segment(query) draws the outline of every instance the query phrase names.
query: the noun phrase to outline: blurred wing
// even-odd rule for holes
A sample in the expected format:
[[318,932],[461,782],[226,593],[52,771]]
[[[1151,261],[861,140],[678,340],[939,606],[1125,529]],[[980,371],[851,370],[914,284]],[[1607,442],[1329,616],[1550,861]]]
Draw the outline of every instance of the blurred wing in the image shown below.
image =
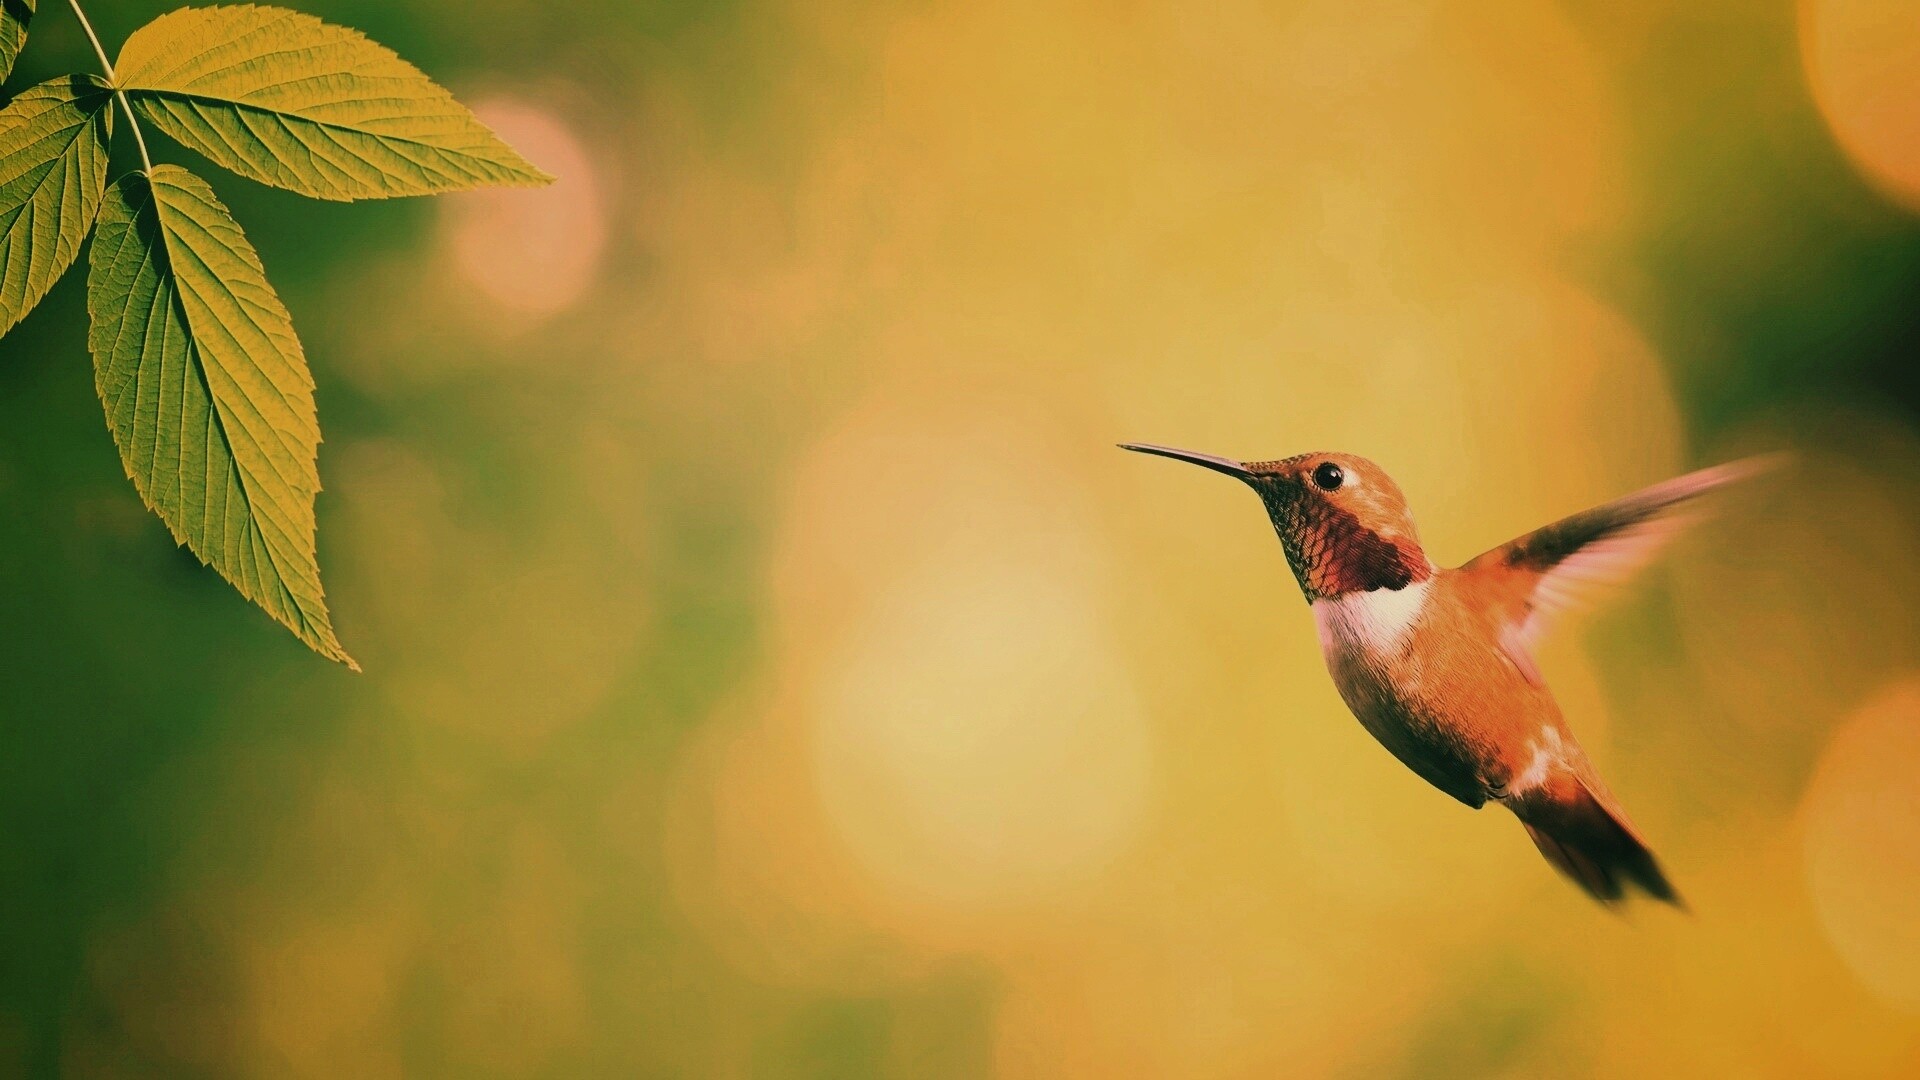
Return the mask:
[[1509,608],[1502,644],[1519,669],[1536,684],[1541,681],[1531,659],[1531,646],[1543,635],[1556,614],[1577,606],[1598,589],[1627,580],[1667,543],[1705,515],[1699,497],[1777,466],[1784,458],[1778,455],[1739,461],[1694,472],[1550,524],[1485,553],[1466,564],[1463,570],[1497,584],[1496,594],[1506,597]]

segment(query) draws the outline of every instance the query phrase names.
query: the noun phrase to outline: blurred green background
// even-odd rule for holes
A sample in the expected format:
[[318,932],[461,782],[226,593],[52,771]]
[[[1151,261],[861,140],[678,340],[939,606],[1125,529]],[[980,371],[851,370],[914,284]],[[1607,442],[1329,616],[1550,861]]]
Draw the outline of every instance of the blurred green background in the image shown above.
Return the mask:
[[[313,203],[202,167],[256,244],[308,347],[322,416],[320,555],[339,632],[366,675],[321,662],[173,544],[124,479],[94,394],[76,271],[0,347],[0,1075],[100,1077],[1904,1077],[1920,1072],[1920,17],[1908,0],[1086,3],[361,1],[298,6],[368,32],[446,84],[559,183],[548,189],[352,205]],[[1311,623],[1256,502],[1229,483],[1112,450],[1127,438],[1263,459],[1323,448],[1368,454],[1400,479],[1442,563],[1698,463],[1791,446],[1797,470],[1742,494],[1658,569],[1558,635],[1541,660],[1572,722],[1696,909],[1607,915],[1552,875],[1504,812],[1467,813],[1408,775],[1346,715],[1321,668]],[[69,11],[46,0],[9,91],[92,63]],[[88,10],[110,44],[172,4],[94,0]]]

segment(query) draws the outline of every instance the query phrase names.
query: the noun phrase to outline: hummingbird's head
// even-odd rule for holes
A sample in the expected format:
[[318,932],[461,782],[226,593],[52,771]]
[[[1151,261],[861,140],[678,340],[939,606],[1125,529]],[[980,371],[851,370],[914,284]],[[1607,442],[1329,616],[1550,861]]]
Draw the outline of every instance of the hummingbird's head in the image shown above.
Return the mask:
[[1397,590],[1430,577],[1435,569],[1419,544],[1412,516],[1400,489],[1382,469],[1365,458],[1341,453],[1309,453],[1275,461],[1243,462],[1213,455],[1144,444],[1121,444],[1122,448],[1177,459],[1230,475],[1252,487],[1260,496],[1276,529],[1290,564],[1308,602],[1378,589]]

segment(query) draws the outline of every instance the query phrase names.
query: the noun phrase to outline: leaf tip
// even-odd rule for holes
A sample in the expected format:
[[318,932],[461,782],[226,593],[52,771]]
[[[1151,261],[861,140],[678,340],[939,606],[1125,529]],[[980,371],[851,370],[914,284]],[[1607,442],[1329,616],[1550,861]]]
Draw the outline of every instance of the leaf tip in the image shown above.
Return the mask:
[[316,627],[291,627],[299,639],[312,651],[325,659],[341,664],[354,674],[362,674],[362,668],[358,661],[347,652],[333,632],[331,626]]
[[536,188],[549,186],[558,181],[557,177],[522,159],[516,165],[509,178],[494,182],[496,186],[523,188]]

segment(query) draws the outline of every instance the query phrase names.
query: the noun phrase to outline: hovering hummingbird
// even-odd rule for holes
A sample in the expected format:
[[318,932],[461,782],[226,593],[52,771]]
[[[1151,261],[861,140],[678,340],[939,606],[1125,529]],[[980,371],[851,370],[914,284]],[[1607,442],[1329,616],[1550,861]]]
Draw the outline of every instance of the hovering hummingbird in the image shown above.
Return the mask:
[[1751,459],[1694,472],[1539,528],[1453,569],[1438,569],[1421,548],[1405,498],[1393,480],[1371,460],[1342,453],[1311,453],[1275,461],[1249,462],[1154,445],[1121,444],[1122,448],[1188,462],[1243,480],[1260,495],[1315,619],[1324,657],[1341,697],[1366,729],[1414,773],[1471,808],[1496,800],[1514,812],[1545,859],[1601,902],[1621,901],[1629,884],[1678,907],[1685,905],[1577,742],[1530,655],[1544,628],[1590,584],[1620,580],[1694,519],[1699,496],[1761,471],[1770,461]]

